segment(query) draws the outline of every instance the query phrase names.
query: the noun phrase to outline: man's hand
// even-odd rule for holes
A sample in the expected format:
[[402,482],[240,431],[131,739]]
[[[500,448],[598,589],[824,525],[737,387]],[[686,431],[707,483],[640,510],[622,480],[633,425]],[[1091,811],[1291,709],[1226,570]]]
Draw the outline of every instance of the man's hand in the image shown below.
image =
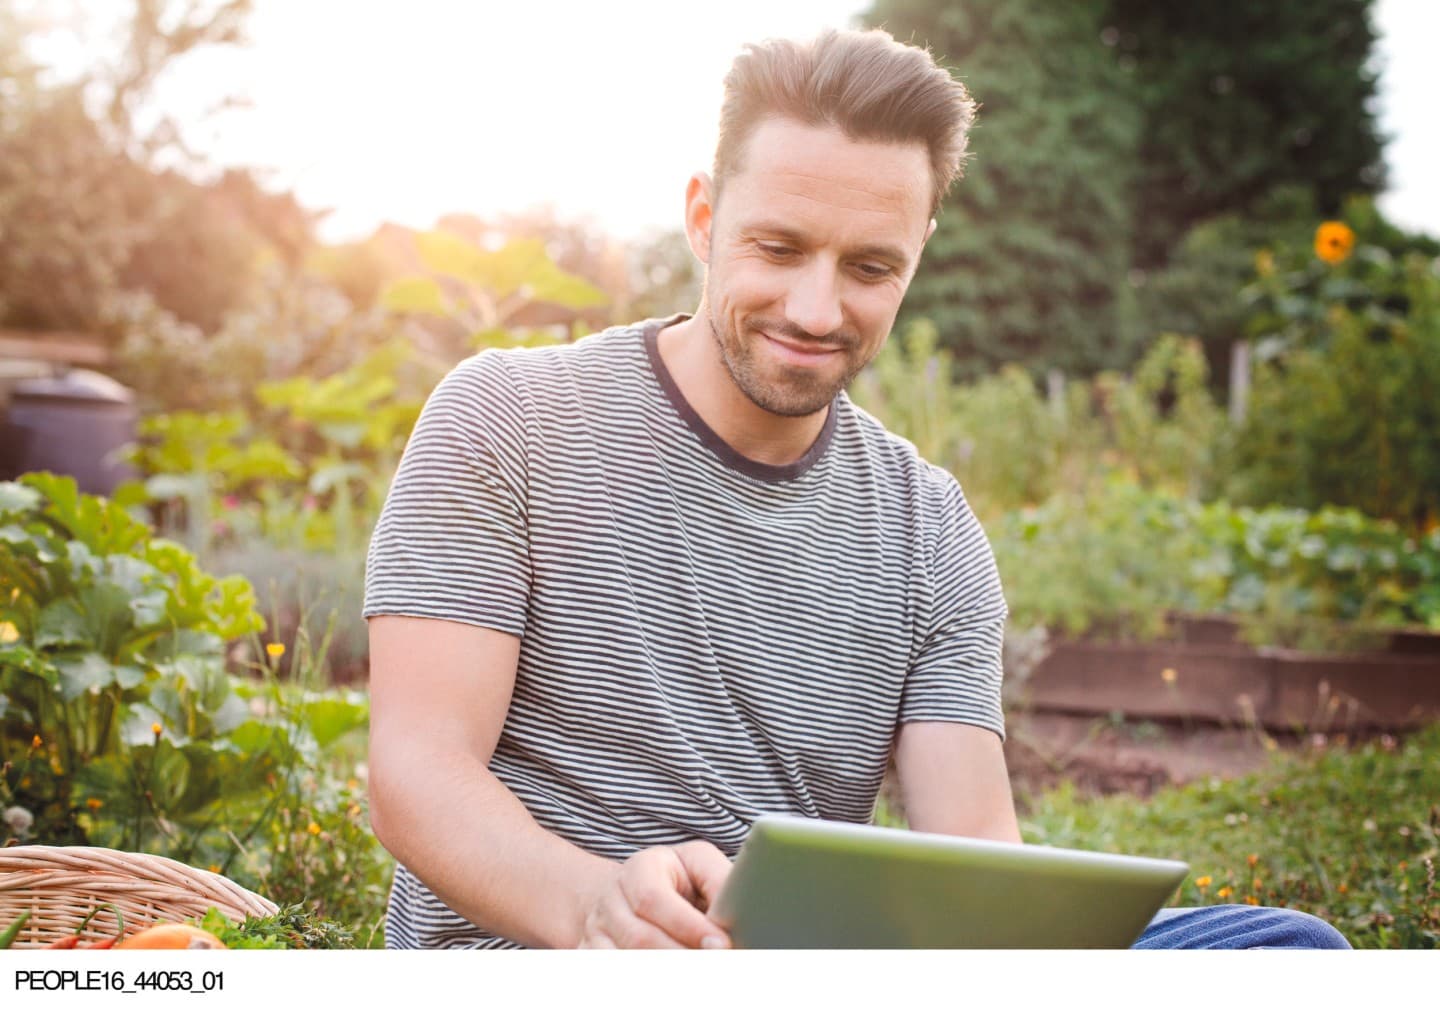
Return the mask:
[[584,920],[579,948],[729,948],[729,936],[705,915],[731,869],[731,863],[719,849],[705,841],[694,841],[670,847],[651,848],[640,851],[618,867],[605,886],[598,891]]

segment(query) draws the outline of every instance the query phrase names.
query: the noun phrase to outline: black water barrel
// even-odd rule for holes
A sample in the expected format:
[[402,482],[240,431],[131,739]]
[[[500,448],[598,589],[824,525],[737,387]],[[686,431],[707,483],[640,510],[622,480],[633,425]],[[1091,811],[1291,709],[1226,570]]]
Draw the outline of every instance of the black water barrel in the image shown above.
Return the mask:
[[108,496],[122,480],[135,478],[135,472],[116,458],[119,450],[135,440],[138,413],[131,390],[101,373],[74,368],[56,376],[25,379],[12,385],[0,438],[0,476],[10,478],[26,472],[43,470],[73,476],[82,492]]

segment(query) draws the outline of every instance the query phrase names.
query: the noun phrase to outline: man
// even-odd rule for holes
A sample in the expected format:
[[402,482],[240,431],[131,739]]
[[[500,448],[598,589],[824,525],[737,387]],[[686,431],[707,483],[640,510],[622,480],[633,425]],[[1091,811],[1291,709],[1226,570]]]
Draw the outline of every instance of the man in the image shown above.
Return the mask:
[[778,811],[865,823],[892,755],[913,829],[1020,841],[1001,745],[1000,656],[1006,608],[987,541],[955,481],[850,403],[843,390],[884,344],[948,186],[960,170],[974,106],[962,86],[924,52],[876,31],[749,47],[729,72],[713,178],[698,173],[686,189],[686,234],[707,275],[696,314],[608,330],[565,347],[480,354],[457,367],[434,392],[411,440],[372,541],[365,608],[371,631],[371,793],[374,830],[399,863],[386,928],[391,946],[724,947],[730,940],[705,914],[755,816]]

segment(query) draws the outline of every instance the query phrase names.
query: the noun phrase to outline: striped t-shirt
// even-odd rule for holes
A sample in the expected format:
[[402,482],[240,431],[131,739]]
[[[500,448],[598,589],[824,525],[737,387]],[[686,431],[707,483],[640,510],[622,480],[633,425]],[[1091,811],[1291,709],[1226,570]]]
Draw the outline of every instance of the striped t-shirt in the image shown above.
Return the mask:
[[[793,465],[762,465],[735,452],[689,407],[659,356],[657,333],[684,316],[606,330],[565,346],[483,352],[459,364],[431,394],[404,455],[370,545],[364,613],[438,618],[497,629],[522,638],[513,697],[490,767],[542,826],[590,852],[621,861],[642,848],[705,838],[733,857],[756,816],[777,811],[856,823],[870,821],[899,723],[913,719],[981,725],[1003,735],[1000,657],[1006,609],[989,544],[955,480],[839,393],[815,444]],[[386,944],[399,947],[511,946],[450,911],[409,869],[398,866],[388,906]]]

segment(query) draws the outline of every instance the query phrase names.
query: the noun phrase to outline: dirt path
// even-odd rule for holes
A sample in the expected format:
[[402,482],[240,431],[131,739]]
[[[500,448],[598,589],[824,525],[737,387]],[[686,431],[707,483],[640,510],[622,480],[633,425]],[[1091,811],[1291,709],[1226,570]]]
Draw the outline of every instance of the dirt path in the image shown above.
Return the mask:
[[1311,741],[1293,738],[1265,737],[1251,729],[1111,719],[1036,712],[1012,712],[1008,717],[1006,755],[1016,796],[1056,786],[1061,780],[1071,780],[1082,793],[1099,795],[1125,791],[1146,797],[1159,788],[1209,777],[1232,778],[1258,770],[1268,764],[1274,750],[1309,745]]

